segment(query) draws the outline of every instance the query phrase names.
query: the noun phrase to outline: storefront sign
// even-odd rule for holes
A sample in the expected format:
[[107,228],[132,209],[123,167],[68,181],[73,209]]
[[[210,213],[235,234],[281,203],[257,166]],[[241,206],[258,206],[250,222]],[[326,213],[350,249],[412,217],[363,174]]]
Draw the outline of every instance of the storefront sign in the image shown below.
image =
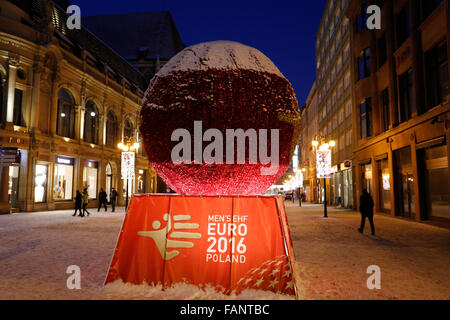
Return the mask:
[[20,164],[21,156],[20,151],[16,148],[8,148],[0,147],[0,165],[7,166],[11,166],[18,165]]
[[266,290],[289,295],[296,295],[296,286],[293,251],[283,201],[276,196],[202,196],[158,195],[133,195],[123,225],[105,283],[110,283],[121,278],[122,282],[137,284],[162,284],[163,288],[176,283],[186,283],[203,287],[209,284],[226,294],[234,293],[238,294],[246,289]]
[[344,168],[351,168],[352,166],[352,160],[345,160],[344,163]]
[[122,152],[121,165],[121,169],[122,179],[134,179],[135,177],[135,153],[133,152]]
[[66,157],[58,156],[56,158],[56,163],[66,165],[72,165],[74,164],[74,160],[75,159]]
[[329,149],[318,149],[316,153],[316,157],[317,164],[316,162],[317,170],[317,178],[330,178],[331,176],[331,150]]

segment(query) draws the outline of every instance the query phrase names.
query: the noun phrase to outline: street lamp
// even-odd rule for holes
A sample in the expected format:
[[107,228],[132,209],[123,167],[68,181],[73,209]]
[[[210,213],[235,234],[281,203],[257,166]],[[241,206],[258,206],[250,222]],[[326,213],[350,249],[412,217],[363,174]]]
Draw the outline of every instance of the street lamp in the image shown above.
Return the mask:
[[336,147],[336,141],[332,140],[326,143],[325,138],[317,138],[311,142],[316,152],[316,158],[317,164],[316,162],[317,172],[317,178],[323,178],[324,192],[324,218],[328,217],[327,212],[327,207],[326,184],[326,178],[329,178],[331,173],[331,148]]
[[126,143],[119,143],[118,148],[122,150],[122,161],[121,165],[122,177],[126,182],[126,196],[125,209],[126,211],[128,206],[129,192],[129,179],[134,179],[135,163],[135,151],[136,153],[141,145],[137,142],[132,142],[130,138]]

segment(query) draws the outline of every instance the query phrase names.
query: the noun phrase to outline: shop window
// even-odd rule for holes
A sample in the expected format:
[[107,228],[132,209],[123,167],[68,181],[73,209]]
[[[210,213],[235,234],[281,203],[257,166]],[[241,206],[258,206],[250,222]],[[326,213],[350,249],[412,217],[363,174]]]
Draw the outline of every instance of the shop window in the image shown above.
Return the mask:
[[84,141],[94,144],[98,144],[99,119],[98,110],[95,104],[90,100],[86,105],[84,117]]
[[370,48],[367,48],[363,50],[361,54],[358,58],[358,80],[360,80],[369,77],[371,73],[370,72],[371,65],[370,62]]
[[443,102],[448,94],[450,93],[449,88],[448,63],[447,50],[447,43],[444,41],[425,53],[425,60],[427,79],[426,85],[427,87],[427,109],[430,109],[438,105]]
[[46,202],[47,179],[48,167],[47,165],[46,165],[37,164],[35,167],[35,178],[34,199],[35,203],[41,203]]
[[408,6],[405,6],[396,16],[396,23],[395,21],[396,29],[396,38],[397,48],[398,48],[409,38],[411,30],[410,21],[410,11]]
[[391,203],[390,192],[391,188],[390,181],[390,174],[389,170],[388,159],[384,159],[379,161],[378,162],[378,168],[379,186],[380,208],[381,212],[391,213]]
[[389,97],[389,89],[387,88],[384,90],[383,90],[381,94],[382,98],[382,115],[383,127],[384,131],[387,131],[389,129],[390,119]]
[[141,169],[139,169],[138,172],[138,193],[142,194],[146,193],[146,180],[147,170]]
[[73,184],[74,160],[73,158],[63,157],[57,156],[54,171],[54,181],[53,198],[58,201],[65,200],[72,200],[73,196]]
[[424,150],[425,158],[424,156],[425,164],[425,183],[426,201],[428,217],[436,217],[450,219],[450,192],[448,176],[448,164],[447,145],[432,147]]
[[71,138],[73,139],[75,136],[75,105],[74,100],[72,96],[68,91],[64,89],[60,89],[58,93],[58,102],[57,125],[57,133],[59,136]]
[[83,184],[84,188],[87,188],[88,196],[89,199],[96,199],[97,197],[97,192],[98,170],[98,162],[94,161],[89,161],[86,167],[84,167],[83,172]]
[[17,208],[18,195],[19,187],[19,167],[17,166],[9,166],[9,173],[8,194],[8,198],[12,208]]
[[372,136],[373,132],[372,119],[372,109],[371,98],[366,98],[363,103],[360,104],[360,138],[364,138]]
[[117,118],[114,113],[114,112],[110,111],[107,116],[106,133],[106,145],[113,148],[115,147],[118,141],[117,136],[118,138],[118,125]]
[[26,125],[24,119],[24,112],[23,107],[24,109],[23,102],[23,91],[19,89],[15,89],[14,95],[14,99],[13,120],[13,124],[17,126],[20,126],[25,127]]
[[370,163],[365,164],[361,165],[361,173],[362,189],[366,189],[371,195],[372,193],[372,188],[373,184],[372,179],[372,164]]
[[415,218],[415,206],[414,181],[415,177],[412,169],[411,152],[411,147],[407,147],[394,151],[395,167],[394,171],[395,177],[396,195],[396,199],[398,199],[397,208],[398,215],[402,216],[406,218]]
[[400,109],[400,119],[402,123],[410,119],[415,111],[414,93],[413,82],[413,72],[411,68],[410,70],[399,76],[399,87]]

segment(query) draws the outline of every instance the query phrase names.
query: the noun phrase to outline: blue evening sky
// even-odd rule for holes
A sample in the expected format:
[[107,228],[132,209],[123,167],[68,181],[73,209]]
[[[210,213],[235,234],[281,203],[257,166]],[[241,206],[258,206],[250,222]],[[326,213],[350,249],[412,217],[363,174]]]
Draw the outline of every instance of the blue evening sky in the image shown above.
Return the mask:
[[183,1],[167,0],[129,0],[125,1],[113,0],[70,0],[70,3],[80,6],[82,15],[94,15],[120,13],[170,10],[184,43],[189,46],[201,42],[216,40],[233,40],[257,48],[269,57],[292,84],[296,93],[300,107],[304,104],[315,77],[315,35],[327,0],[264,0],[258,1],[238,0],[187,0]]

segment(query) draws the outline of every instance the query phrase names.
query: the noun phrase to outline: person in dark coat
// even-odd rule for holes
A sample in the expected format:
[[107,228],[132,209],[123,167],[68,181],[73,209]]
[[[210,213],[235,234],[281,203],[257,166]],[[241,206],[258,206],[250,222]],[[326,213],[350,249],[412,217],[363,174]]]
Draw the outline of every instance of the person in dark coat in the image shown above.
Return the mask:
[[102,206],[103,205],[105,209],[106,212],[107,210],[107,195],[105,191],[101,188],[99,193],[98,202],[98,211],[100,211],[100,209]]
[[115,210],[115,207],[118,194],[116,190],[114,189],[116,188],[112,188],[111,192],[110,193],[110,201],[112,208],[112,212],[116,211]]
[[83,215],[82,214],[81,207],[82,209],[82,196],[79,190],[76,191],[75,204],[75,211],[73,215],[74,216],[76,216],[77,212],[78,210],[79,212],[79,216]]
[[370,223],[372,236],[373,235],[375,235],[375,229],[374,225],[373,218],[374,213],[373,212],[374,202],[372,197],[368,192],[365,188],[362,195],[360,198],[360,203],[361,221],[361,225],[359,229],[357,230],[361,233],[363,233],[364,228],[365,224],[365,220],[367,217]]

